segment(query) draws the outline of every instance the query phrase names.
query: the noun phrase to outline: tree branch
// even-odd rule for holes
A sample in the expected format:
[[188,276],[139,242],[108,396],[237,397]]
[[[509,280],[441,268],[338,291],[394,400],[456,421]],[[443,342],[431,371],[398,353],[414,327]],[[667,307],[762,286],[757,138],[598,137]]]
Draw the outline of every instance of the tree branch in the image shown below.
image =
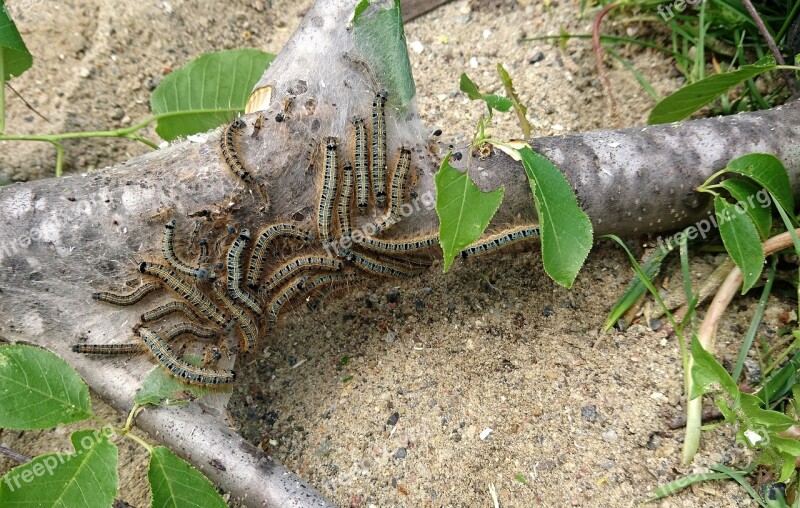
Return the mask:
[[[73,365],[95,391],[120,411],[129,412],[138,383],[153,366],[147,357],[97,359],[73,353],[69,346],[84,336],[97,343],[128,341],[142,308],[112,308],[90,300],[92,291],[121,289],[139,284],[138,262],[159,259],[161,236],[167,216],[177,217],[184,240],[197,222],[212,247],[212,255],[219,256],[231,241],[228,227],[256,229],[280,221],[291,221],[316,229],[316,209],[322,178],[316,148],[328,135],[339,138],[343,146],[349,145],[349,120],[355,115],[370,118],[374,84],[341,55],[355,51],[347,26],[354,4],[344,0],[320,0],[309,12],[292,38],[256,87],[271,87],[262,111],[243,117],[247,125],[239,137],[239,158],[254,175],[254,185],[247,187],[231,172],[220,153],[220,130],[209,133],[204,143],[182,142],[98,173],[17,184],[0,189],[0,240],[0,335],[7,340],[34,343],[56,352]],[[530,144],[564,170],[599,233],[638,234],[676,229],[704,217],[708,205],[692,189],[735,157],[755,150],[779,155],[790,171],[795,195],[800,187],[800,108],[795,104],[768,111],[671,125],[533,139]],[[185,457],[247,506],[330,506],[319,494],[230,430],[223,416],[229,395],[221,393],[184,408],[147,409],[138,416],[137,425]],[[475,163],[469,170],[481,189],[506,188],[505,200],[494,222],[502,225],[534,216],[529,186],[521,166],[500,153]],[[429,141],[412,103],[404,116],[390,109],[388,153],[394,154],[401,145],[413,147],[413,166],[418,173],[414,189],[420,197],[435,198],[433,176],[440,162],[440,148]],[[402,237],[438,230],[438,220],[433,210],[422,207],[392,229],[393,236]],[[377,212],[358,219],[357,228],[377,219]],[[264,117],[260,131],[253,127],[257,115]],[[266,206],[260,191],[270,198]]]

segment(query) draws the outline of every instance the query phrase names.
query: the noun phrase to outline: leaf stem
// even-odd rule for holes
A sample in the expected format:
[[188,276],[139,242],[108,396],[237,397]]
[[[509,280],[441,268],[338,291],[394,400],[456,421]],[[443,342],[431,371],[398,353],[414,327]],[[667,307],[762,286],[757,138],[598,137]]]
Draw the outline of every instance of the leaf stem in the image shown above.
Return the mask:
[[0,50],[0,136],[4,132],[5,122],[5,76],[3,54]]

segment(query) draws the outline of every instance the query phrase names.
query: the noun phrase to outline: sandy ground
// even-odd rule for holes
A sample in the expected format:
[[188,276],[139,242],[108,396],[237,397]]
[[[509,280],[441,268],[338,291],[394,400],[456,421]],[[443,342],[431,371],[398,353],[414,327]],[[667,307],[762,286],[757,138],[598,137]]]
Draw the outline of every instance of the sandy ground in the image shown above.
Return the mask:
[[[611,305],[633,274],[620,250],[603,243],[596,247],[572,290],[561,289],[544,275],[536,247],[458,264],[445,276],[438,265],[412,283],[375,283],[340,296],[315,313],[302,308],[285,317],[276,341],[244,367],[230,407],[240,431],[342,506],[401,506],[492,507],[492,490],[503,507],[566,505],[623,507],[638,505],[652,488],[690,470],[679,463],[682,432],[668,429],[668,422],[682,411],[680,354],[675,337],[641,324],[608,335],[598,331]],[[10,96],[7,133],[33,133],[116,128],[147,117],[150,90],[165,73],[205,51],[251,46],[277,53],[311,2],[237,0],[226,3],[208,0],[149,2],[11,0],[7,3],[36,59],[34,68],[12,84],[51,122],[44,122]],[[524,36],[589,32],[591,20],[578,18],[579,1],[553,1],[548,8],[542,2],[493,0],[485,2],[456,1],[406,26],[423,119],[454,142],[466,141],[482,109],[458,92],[458,75],[466,71],[483,90],[501,92],[494,65],[503,63],[512,76],[538,136],[614,127],[606,97],[600,86],[589,43],[572,39],[564,50],[549,42],[519,42]],[[51,177],[56,154],[44,144],[0,143],[0,181]],[[147,150],[131,141],[70,142],[66,159],[67,170],[90,170],[126,160]],[[616,66],[609,70],[624,126],[642,124],[653,103],[629,72]],[[730,483],[699,485],[667,500],[662,506],[746,506],[747,494]],[[121,498],[137,508],[149,505],[142,452],[123,446]],[[66,430],[51,432],[0,432],[0,444],[31,454],[66,449]],[[680,86],[674,71],[659,55],[626,49],[634,64],[662,95]],[[720,461],[742,467],[750,458],[735,447],[729,430],[710,432],[695,466]],[[731,359],[749,319],[752,298],[740,298],[720,330],[720,356]],[[763,332],[773,335],[790,308],[788,303],[772,300]],[[502,137],[520,137],[513,115],[499,117],[494,133]],[[693,261],[693,275],[701,279],[719,259],[700,256]],[[636,36],[643,28],[608,23],[605,29]],[[99,413],[114,420],[117,416],[98,402]],[[0,474],[11,465],[0,458]]]

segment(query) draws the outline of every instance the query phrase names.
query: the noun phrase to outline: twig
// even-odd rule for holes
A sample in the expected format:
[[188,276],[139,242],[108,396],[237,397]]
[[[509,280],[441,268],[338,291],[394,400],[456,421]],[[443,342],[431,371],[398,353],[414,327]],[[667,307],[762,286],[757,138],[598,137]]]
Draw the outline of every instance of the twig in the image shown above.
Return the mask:
[[[779,65],[785,65],[785,62],[775,41],[758,13],[750,0],[741,0],[753,20],[762,36],[766,42]],[[789,87],[793,94],[798,92],[797,84],[791,71],[785,70],[783,73]]]
[[27,101],[19,92],[10,85],[10,83],[6,82],[6,86],[23,102],[25,106],[38,116],[48,123],[53,123],[37,110],[29,103]]
[[600,43],[600,25],[604,16],[618,5],[616,3],[612,3],[603,8],[596,18],[593,24],[593,34],[592,38],[597,67],[604,90],[608,96],[610,103],[613,117],[617,127],[621,129],[621,123],[619,117],[617,105],[603,62],[603,58],[602,47]]
[[0,446],[0,455],[4,456],[10,459],[18,464],[22,464],[31,461],[32,457],[22,454],[8,448]]

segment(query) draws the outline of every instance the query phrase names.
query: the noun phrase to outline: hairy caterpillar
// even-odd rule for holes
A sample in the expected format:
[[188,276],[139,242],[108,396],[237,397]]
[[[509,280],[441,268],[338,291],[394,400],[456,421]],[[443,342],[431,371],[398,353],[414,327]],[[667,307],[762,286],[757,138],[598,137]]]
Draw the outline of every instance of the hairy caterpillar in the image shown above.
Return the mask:
[[334,137],[329,137],[326,143],[323,186],[319,202],[318,215],[318,225],[320,236],[325,244],[331,241],[331,223],[335,200],[335,193],[338,186],[338,161],[336,141]]
[[503,247],[522,240],[537,237],[541,234],[538,226],[519,226],[491,236],[484,240],[479,241],[461,251],[461,255],[465,260],[468,256],[486,253]]
[[138,334],[145,344],[162,365],[174,375],[191,383],[201,385],[219,385],[231,383],[235,380],[235,373],[231,370],[216,370],[193,366],[180,359],[172,349],[159,334],[146,328],[140,328]]
[[376,203],[381,206],[385,203],[387,195],[386,188],[386,174],[387,170],[386,153],[386,130],[385,105],[388,95],[387,90],[381,89],[376,94],[373,100],[373,106],[372,110],[373,118],[372,149],[372,164],[371,164],[374,193]]
[[109,292],[94,292],[91,297],[95,300],[104,302],[119,306],[129,306],[138,303],[148,295],[153,292],[163,289],[162,284],[157,282],[150,282],[141,285],[131,293],[127,294],[117,294]]
[[332,270],[337,270],[341,269],[343,265],[341,261],[331,258],[315,256],[300,256],[294,258],[283,266],[268,279],[262,286],[262,295],[272,290],[294,275],[299,271],[305,269]]
[[242,265],[242,255],[250,239],[249,230],[243,229],[231,246],[228,252],[227,259],[227,286],[228,292],[232,295],[235,300],[240,302],[257,315],[264,313],[260,305],[254,297],[242,289],[241,285],[244,278],[244,273]]
[[354,129],[355,138],[354,149],[354,161],[356,181],[356,197],[357,205],[360,214],[366,213],[369,199],[368,153],[367,144],[367,135],[363,119],[360,117],[354,117],[352,121]]
[[279,237],[286,237],[308,242],[313,241],[313,236],[310,232],[292,224],[284,223],[271,225],[260,233],[252,252],[248,268],[248,272],[246,282],[249,287],[254,289],[258,287],[258,282],[263,274],[263,270],[266,259],[268,247],[273,240]]
[[140,272],[160,279],[169,287],[193,306],[210,320],[221,326],[225,326],[228,320],[216,305],[207,297],[195,288],[191,286],[187,283],[171,270],[164,266],[155,263],[147,262],[142,262],[139,267]]

